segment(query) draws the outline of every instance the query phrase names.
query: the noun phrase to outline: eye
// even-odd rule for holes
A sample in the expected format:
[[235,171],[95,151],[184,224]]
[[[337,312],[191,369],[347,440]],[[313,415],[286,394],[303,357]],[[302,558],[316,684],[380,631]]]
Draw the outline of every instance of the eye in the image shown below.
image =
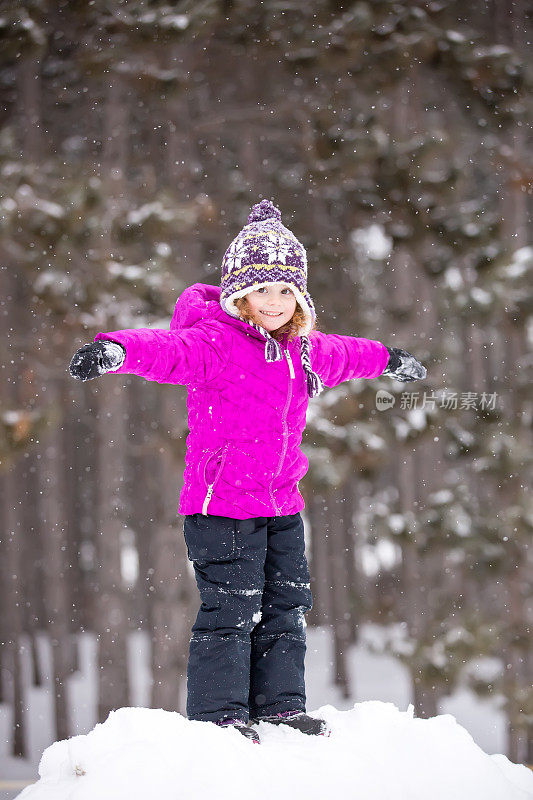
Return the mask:
[[266,291],[266,287],[261,287],[255,291],[257,291],[257,293],[261,293]]
[[284,292],[289,292],[287,293],[292,294],[292,290],[290,288],[286,287],[281,291]]

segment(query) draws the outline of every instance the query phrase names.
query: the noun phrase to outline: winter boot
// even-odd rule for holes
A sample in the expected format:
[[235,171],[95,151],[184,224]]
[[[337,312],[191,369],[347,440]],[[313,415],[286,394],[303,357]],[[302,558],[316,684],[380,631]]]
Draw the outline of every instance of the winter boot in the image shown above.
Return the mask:
[[217,721],[215,724],[221,727],[226,727],[231,725],[243,735],[254,743],[260,744],[260,740],[258,734],[253,728],[249,727],[241,720],[228,718]]
[[301,711],[288,711],[269,716],[252,720],[252,722],[265,722],[276,725],[281,724],[287,725],[308,735],[321,735],[329,737],[331,732],[325,720],[317,719],[312,717]]

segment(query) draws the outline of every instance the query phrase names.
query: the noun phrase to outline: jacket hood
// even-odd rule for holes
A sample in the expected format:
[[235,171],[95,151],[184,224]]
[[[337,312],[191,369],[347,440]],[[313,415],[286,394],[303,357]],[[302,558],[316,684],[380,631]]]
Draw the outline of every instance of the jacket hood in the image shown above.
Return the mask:
[[170,326],[171,331],[189,328],[201,321],[215,317],[226,317],[232,319],[223,310],[220,305],[221,287],[197,283],[184,290],[177,300]]

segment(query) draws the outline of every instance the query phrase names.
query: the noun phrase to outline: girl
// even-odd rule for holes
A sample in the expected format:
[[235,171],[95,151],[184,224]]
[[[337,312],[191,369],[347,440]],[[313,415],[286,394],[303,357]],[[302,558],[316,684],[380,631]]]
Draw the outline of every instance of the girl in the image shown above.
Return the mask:
[[288,725],[307,734],[329,735],[324,721],[307,715],[304,679],[305,613],[312,605],[301,512],[305,505],[297,484],[307,471],[308,461],[300,448],[309,398],[346,380],[387,375],[404,382],[426,377],[426,370],[408,353],[367,339],[321,333],[315,329],[315,308],[307,290],[307,262],[305,248],[281,222],[281,212],[267,199],[253,206],[247,223],[223,256],[221,288],[197,283],[184,291],[178,300],[169,330],[143,329],[98,333],[93,343],[84,346],[71,358],[70,375],[85,381],[107,372],[133,374],[161,383],[184,384],[188,390],[188,433],[183,487],[178,510],[184,517],[184,534],[202,602],[192,631],[187,672],[187,714],[190,719],[230,725],[255,742],[259,742],[257,731],[248,725],[259,721]]

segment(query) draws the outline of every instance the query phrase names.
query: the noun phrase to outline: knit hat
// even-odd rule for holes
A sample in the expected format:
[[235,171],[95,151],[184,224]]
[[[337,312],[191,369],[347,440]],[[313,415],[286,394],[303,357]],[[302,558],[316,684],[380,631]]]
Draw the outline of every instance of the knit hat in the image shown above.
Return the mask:
[[[223,257],[220,304],[230,316],[241,317],[235,301],[252,291],[273,283],[282,282],[290,286],[305,316],[305,323],[301,331],[301,350],[302,364],[307,376],[308,395],[313,398],[323,390],[322,380],[311,368],[309,356],[309,341],[307,335],[312,329],[316,315],[313,302],[307,290],[307,259],[305,249],[290,230],[282,224],[280,210],[266,199],[253,206],[245,226],[229,246]],[[266,329],[254,322],[248,322],[266,337],[265,357],[268,362],[282,359],[283,355],[279,344]]]

